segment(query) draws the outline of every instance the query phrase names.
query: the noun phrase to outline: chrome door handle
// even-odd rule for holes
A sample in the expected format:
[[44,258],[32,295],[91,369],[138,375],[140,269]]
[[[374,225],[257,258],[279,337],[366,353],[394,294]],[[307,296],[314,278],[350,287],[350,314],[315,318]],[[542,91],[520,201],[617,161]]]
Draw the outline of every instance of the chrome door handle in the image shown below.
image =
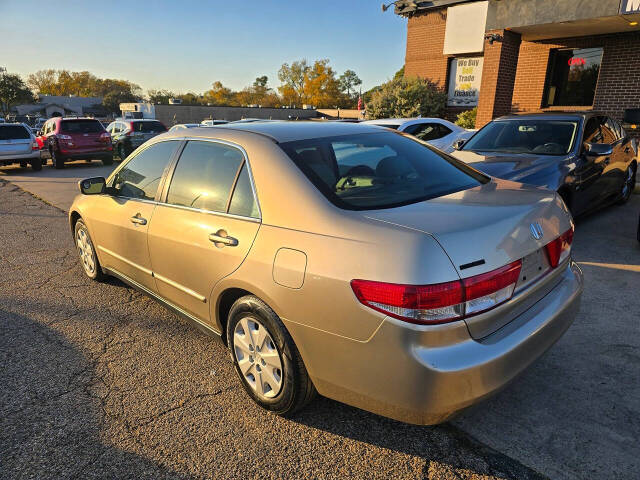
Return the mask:
[[228,236],[226,230],[220,230],[215,233],[210,234],[208,238],[212,242],[216,244],[222,244],[228,246],[238,246],[238,241],[236,238]]
[[147,224],[147,220],[137,215],[132,217],[131,216],[130,220],[132,223],[140,225],[145,225]]

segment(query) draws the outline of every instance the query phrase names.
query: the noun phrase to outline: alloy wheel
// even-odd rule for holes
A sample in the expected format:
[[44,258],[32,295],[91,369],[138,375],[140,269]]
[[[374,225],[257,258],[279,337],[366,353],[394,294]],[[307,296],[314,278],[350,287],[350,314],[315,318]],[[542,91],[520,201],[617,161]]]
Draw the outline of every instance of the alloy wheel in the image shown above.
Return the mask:
[[96,266],[93,248],[87,232],[85,228],[79,228],[76,235],[76,243],[81,262],[82,265],[85,271],[89,276],[93,276],[96,270]]
[[624,183],[622,189],[621,195],[623,199],[627,199],[629,197],[635,186],[634,183],[634,170],[631,166],[627,171],[627,175]]
[[257,396],[264,399],[274,398],[281,390],[283,381],[281,356],[276,345],[268,331],[256,318],[251,316],[241,318],[234,329],[233,340],[233,349],[236,361],[245,381],[252,389]]

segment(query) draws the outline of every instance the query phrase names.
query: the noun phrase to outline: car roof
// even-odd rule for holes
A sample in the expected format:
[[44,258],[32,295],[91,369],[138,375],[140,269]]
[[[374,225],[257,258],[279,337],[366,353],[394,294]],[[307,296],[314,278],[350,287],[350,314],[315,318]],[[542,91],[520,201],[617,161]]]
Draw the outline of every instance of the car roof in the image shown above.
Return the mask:
[[206,128],[205,132],[214,135],[216,130],[234,130],[254,133],[269,137],[279,143],[317,138],[345,135],[350,135],[368,133],[380,133],[382,129],[373,125],[368,125],[361,123],[335,122],[307,121],[272,121],[268,122],[230,123],[216,126],[215,129],[211,128]]
[[384,125],[389,124],[402,124],[406,122],[419,119],[417,117],[410,118],[385,118],[381,119],[367,120],[361,123],[368,124]]
[[601,115],[606,116],[606,113],[591,110],[585,111],[557,110],[552,111],[540,111],[517,113],[506,115],[498,118],[495,120],[501,120],[519,118],[519,119],[526,118],[536,119],[543,118],[568,119],[584,118],[596,115]]

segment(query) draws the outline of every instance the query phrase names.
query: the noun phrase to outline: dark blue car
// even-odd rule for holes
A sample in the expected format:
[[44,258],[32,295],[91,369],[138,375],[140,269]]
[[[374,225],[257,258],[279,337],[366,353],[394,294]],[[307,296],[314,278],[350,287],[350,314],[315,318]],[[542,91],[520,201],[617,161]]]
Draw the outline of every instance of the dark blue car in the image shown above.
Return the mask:
[[595,112],[545,112],[540,113],[505,116],[490,122],[465,143],[460,140],[455,146],[456,150],[452,155],[479,170],[492,176],[545,187],[557,191],[562,197],[574,216],[582,215],[605,205],[617,202],[623,203],[628,200],[634,188],[638,161],[638,146],[636,140],[631,138],[617,121],[603,114]]

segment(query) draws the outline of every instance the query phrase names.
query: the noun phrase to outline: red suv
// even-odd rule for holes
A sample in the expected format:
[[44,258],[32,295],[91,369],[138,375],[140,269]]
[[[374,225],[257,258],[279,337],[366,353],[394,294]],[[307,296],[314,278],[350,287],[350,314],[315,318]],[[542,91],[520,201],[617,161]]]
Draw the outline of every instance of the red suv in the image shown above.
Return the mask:
[[98,120],[89,118],[69,118],[55,117],[46,121],[39,135],[43,142],[42,157],[45,163],[47,158],[51,158],[55,168],[63,168],[65,161],[81,159],[90,161],[94,159],[101,160],[104,165],[112,165],[113,157],[111,138],[109,134]]

